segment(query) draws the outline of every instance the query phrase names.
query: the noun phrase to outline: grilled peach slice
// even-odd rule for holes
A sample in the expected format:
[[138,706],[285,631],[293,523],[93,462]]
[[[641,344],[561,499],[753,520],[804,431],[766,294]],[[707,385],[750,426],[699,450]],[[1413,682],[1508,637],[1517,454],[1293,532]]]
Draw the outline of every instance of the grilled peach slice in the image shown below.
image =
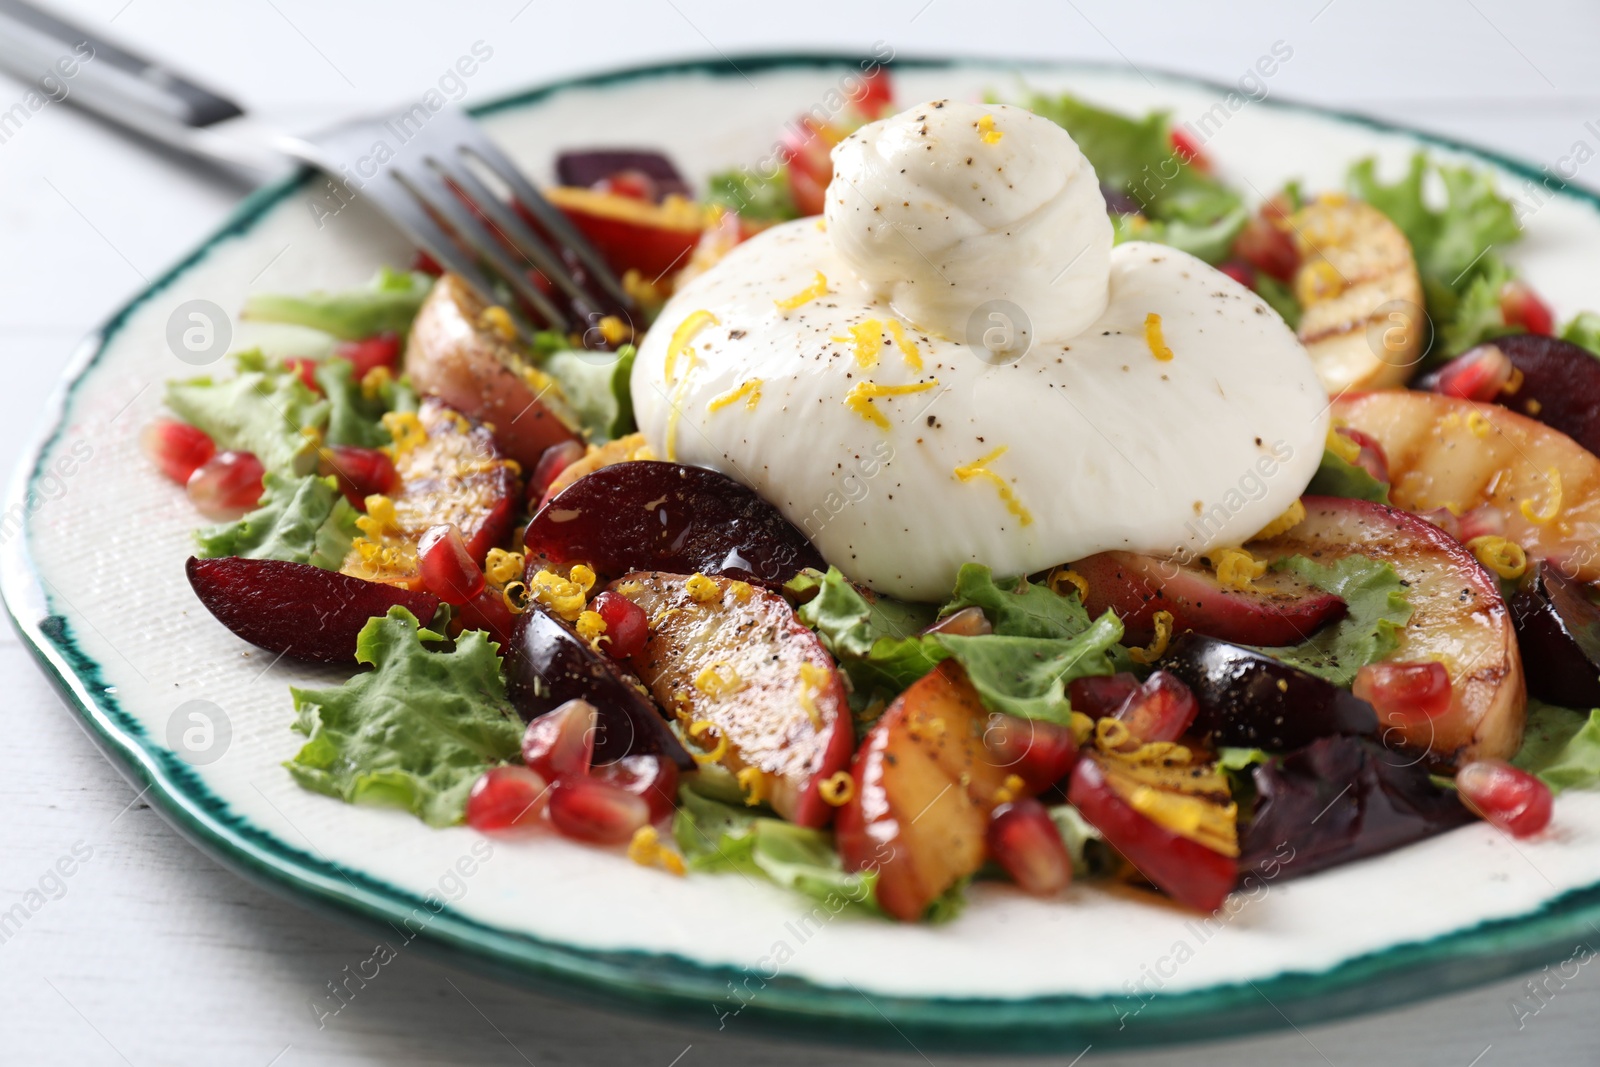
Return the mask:
[[612,583],[611,589],[642,607],[650,619],[650,638],[628,662],[656,699],[702,747],[721,752],[716,761],[738,778],[749,799],[768,802],[780,815],[802,826],[817,827],[827,823],[834,810],[820,797],[818,785],[847,766],[854,744],[854,729],[842,682],[828,653],[781,596],[730,578],[638,572]]
[[495,327],[496,317],[460,277],[447,273],[440,278],[422,305],[410,331],[403,366],[419,393],[434,395],[469,416],[492,426],[496,443],[526,471],[532,471],[546,448],[578,437],[573,428],[577,425],[557,384],[526,361],[513,331],[503,332]]
[[1263,645],[1297,644],[1323,624],[1344,615],[1344,605],[1338,597],[1315,588],[1292,574],[1272,572],[1255,581],[1251,590],[1225,588],[1206,567],[1122,551],[1109,551],[1078,561],[1071,566],[1089,585],[1085,604],[1092,618],[1113,609],[1124,623],[1129,643],[1144,644],[1153,636],[1153,615],[1164,610],[1172,614],[1174,632],[1189,630],[1237,643]]
[[488,550],[504,541],[510,532],[520,498],[517,473],[502,455],[489,431],[437,399],[425,399],[414,416],[386,417],[397,434],[391,450],[399,488],[388,496],[367,497],[368,514],[356,520],[363,534],[356,539],[340,570],[368,581],[383,581],[419,590],[422,584],[416,544],[426,530],[439,524],[454,524],[474,562],[481,566]]
[[1551,560],[1563,574],[1589,583],[1600,579],[1600,459],[1559,431],[1500,406],[1422,392],[1388,391],[1344,397],[1333,404],[1334,419],[1377,440],[1387,455],[1391,474],[1390,500],[1408,511],[1425,512],[1445,507],[1457,515],[1486,506],[1503,520],[1503,536],[1521,546],[1530,558]]
[[1522,666],[1511,617],[1495,579],[1464,546],[1432,524],[1412,514],[1366,501],[1328,497],[1305,497],[1306,519],[1281,536],[1250,545],[1257,558],[1275,559],[1301,554],[1326,565],[1352,553],[1390,563],[1406,586],[1406,596],[1415,610],[1388,661],[1396,663],[1441,662],[1450,676],[1450,702],[1433,718],[1378,714],[1387,740],[1400,740],[1413,749],[1426,750],[1433,764],[1458,766],[1475,759],[1508,758],[1519,748],[1525,720],[1526,697]]
[[983,741],[990,717],[961,667],[948,660],[907,689],[891,704],[863,741],[851,766],[855,787],[850,800],[840,808],[836,824],[836,842],[848,870],[877,870],[876,900],[887,913],[905,922],[920,920],[930,904],[962,878],[976,872],[986,858],[985,835],[992,810],[1007,797],[996,797],[1010,772],[993,757]]
[[1325,195],[1302,208],[1286,221],[1301,257],[1292,284],[1303,311],[1297,333],[1312,357],[1321,383],[1331,396],[1350,389],[1380,388],[1404,384],[1421,355],[1423,294],[1415,260],[1406,237],[1389,218],[1366,202]]

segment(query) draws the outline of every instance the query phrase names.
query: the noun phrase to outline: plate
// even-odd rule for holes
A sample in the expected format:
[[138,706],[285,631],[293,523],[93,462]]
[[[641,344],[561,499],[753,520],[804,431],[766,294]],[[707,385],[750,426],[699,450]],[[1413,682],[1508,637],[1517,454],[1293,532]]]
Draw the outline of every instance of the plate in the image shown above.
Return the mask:
[[[1129,890],[1075,887],[1065,901],[1042,904],[999,884],[979,884],[963,917],[943,927],[908,927],[829,910],[735,874],[678,879],[554,837],[494,840],[462,827],[435,831],[400,811],[349,806],[296,788],[280,764],[298,749],[287,686],[332,684],[342,672],[286,665],[240,643],[206,614],[182,577],[196,515],[139,455],[138,428],[160,411],[161,381],[200,373],[194,352],[176,343],[198,301],[238,309],[248,291],[356,287],[381,264],[407,262],[411,250],[358,198],[341,203],[318,177],[303,175],[252,194],[222,229],[110,319],[78,352],[45,435],[12,484],[1,529],[0,588],[19,631],[88,731],[161,812],[197,845],[242,874],[305,903],[366,924],[396,953],[414,945],[555,993],[721,1028],[737,1024],[856,1044],[912,1041],[918,1048],[1065,1052],[1226,1036],[1383,1008],[1516,973],[1568,955],[1600,922],[1600,793],[1561,796],[1553,835],[1515,844],[1480,823],[1370,861],[1236,895],[1222,915],[1205,920]],[[1350,160],[1373,153],[1391,175],[1417,147],[1493,169],[1505,191],[1523,191],[1528,236],[1512,256],[1564,318],[1600,289],[1600,201],[1580,191],[1544,192],[1538,171],[1492,154],[1349,115],[1243,97],[1237,87],[1084,66],[909,60],[896,63],[897,100],[1011,89],[1019,70],[1039,89],[1068,90],[1132,113],[1160,106],[1207,132],[1207,149],[1227,176],[1263,193],[1298,175],[1312,188],[1336,186]],[[753,56],[632,69],[539,88],[480,108],[489,130],[533,176],[547,178],[558,147],[603,143],[662,146],[692,179],[769,155],[782,122],[814,105],[826,108],[857,68],[855,56]],[[310,344],[312,339],[220,319],[215,347]]]

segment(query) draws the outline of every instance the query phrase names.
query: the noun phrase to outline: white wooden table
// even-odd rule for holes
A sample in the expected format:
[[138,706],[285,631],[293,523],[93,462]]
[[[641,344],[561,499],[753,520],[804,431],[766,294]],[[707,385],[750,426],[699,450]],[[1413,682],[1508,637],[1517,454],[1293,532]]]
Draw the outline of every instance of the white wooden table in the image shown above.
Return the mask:
[[[329,4],[308,0],[72,0],[62,6],[147,50],[162,52],[272,120],[299,128],[417,94],[476,39],[492,45],[494,58],[470,84],[470,98],[574,72],[677,55],[762,49],[868,49],[879,39],[906,53],[1090,57],[1235,81],[1278,40],[1294,51],[1269,83],[1271,93],[1372,112],[1553,164],[1580,140],[1600,149],[1600,63],[1600,10],[1592,1],[1444,0],[1268,0],[1188,6],[1006,0],[892,0],[865,14],[861,0],[823,0],[780,6],[661,0],[596,5],[535,0],[483,0],[464,12],[416,0]],[[0,630],[0,722],[0,911],[37,889],[47,900],[0,948],[0,1064],[634,1064],[801,1064],[815,1051],[764,1042],[749,1032],[668,1026],[541,998],[406,952],[320,1030],[309,1006],[331,980],[373,952],[367,936],[245,884],[182,842],[108,765],[66,712],[9,630]],[[0,145],[0,369],[0,466],[9,471],[32,436],[42,405],[75,341],[212,228],[239,192],[135,146],[65,106],[50,103]],[[1120,1058],[1090,1050],[1084,1061],[1240,1065],[1291,1062],[1448,1064],[1589,1063],[1600,1059],[1600,973],[1587,967],[1519,1028],[1510,1004],[1523,996],[1521,979],[1368,1018],[1227,1043]],[[905,1046],[844,1062],[958,1062]],[[0,112],[22,98],[27,86],[0,78]],[[1600,187],[1600,161],[1577,177]]]

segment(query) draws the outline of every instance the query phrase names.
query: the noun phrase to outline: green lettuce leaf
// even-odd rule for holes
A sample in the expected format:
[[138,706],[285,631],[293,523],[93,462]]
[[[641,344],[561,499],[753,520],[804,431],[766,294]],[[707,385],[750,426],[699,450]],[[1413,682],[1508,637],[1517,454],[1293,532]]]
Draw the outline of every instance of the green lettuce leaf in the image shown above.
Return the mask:
[[297,479],[269,470],[264,477],[264,490],[259,506],[235,522],[215,525],[197,530],[198,555],[203,558],[234,556],[307,563],[329,570],[339,569],[357,531],[355,524],[357,513],[338,489],[335,478],[309,475]]
[[[1413,155],[1405,176],[1387,185],[1377,178],[1375,158],[1362,159],[1351,167],[1346,180],[1351,192],[1383,212],[1402,230],[1412,247],[1422,280],[1428,312],[1438,333],[1429,359],[1457,354],[1480,338],[1509,330],[1498,308],[1498,288],[1511,275],[1495,249],[1519,239],[1522,231],[1511,202],[1494,191],[1491,175],[1477,168],[1436,163],[1420,152]],[[1445,190],[1446,205],[1436,210],[1427,203],[1426,190],[1433,174]],[[1493,307],[1488,297],[1493,288]]]
[[1065,688],[1076,678],[1114,673],[1117,663],[1115,656],[1124,631],[1121,621],[1110,609],[1085,630],[1072,638],[1051,638],[990,635],[970,637],[936,634],[927,637],[960,663],[985,704],[991,710],[1067,724],[1071,709]]
[[989,568],[976,564],[965,564],[959,569],[955,590],[951,600],[941,607],[939,615],[945,617],[971,605],[983,609],[995,635],[1011,637],[1049,638],[1073,638],[1090,628],[1091,620],[1081,601],[1075,596],[1061,596],[1046,586],[1030,584],[1025,578],[996,582]]
[[1279,314],[1291,329],[1297,329],[1301,316],[1301,308],[1289,285],[1263,272],[1258,272],[1255,284],[1255,291],[1271,308]]
[[1107,866],[1109,846],[1105,844],[1103,835],[1093,826],[1071,804],[1062,804],[1047,809],[1071,859],[1074,877],[1086,877],[1099,873]]
[[673,835],[690,870],[712,872],[737,872],[767,879],[829,905],[835,912],[851,904],[878,911],[875,896],[876,872],[846,873],[829,832],[809,829],[702,796],[686,785],[680,789],[680,803],[673,820]]
[[635,346],[623,345],[617,352],[566,350],[549,355],[542,367],[557,380],[574,414],[591,442],[601,444],[633,432],[634,424],[630,385],[631,371],[636,354]]
[[724,207],[745,219],[770,222],[788,221],[799,217],[785,173],[782,169],[770,177],[759,176],[746,170],[731,170],[711,176],[708,183],[707,201]]
[[298,325],[322,331],[342,340],[358,340],[386,332],[407,333],[435,278],[423,273],[397,271],[384,267],[366,289],[331,293],[317,292],[301,296],[266,294],[253,294],[247,300],[241,317],[250,320]]
[[1590,311],[1582,311],[1561,328],[1559,335],[1562,339],[1578,345],[1600,357],[1600,315]]
[[337,687],[321,690],[291,689],[298,717],[295,728],[309,739],[285,766],[302,787],[355,803],[400,806],[434,826],[460,823],[472,784],[487,768],[518,756],[524,725],[506,697],[497,648],[483,631],[467,631],[455,640],[454,649],[427,647],[446,644],[444,637],[419,627],[416,617],[396,606],[384,617],[371,619],[358,637],[357,661],[373,667]]
[[318,365],[314,375],[329,404],[329,415],[324,437],[326,444],[378,448],[392,443],[391,436],[382,424],[381,417],[390,407],[382,395],[369,398],[364,395],[359,382],[353,380],[353,366],[347,359],[331,358]]
[[1539,777],[1555,792],[1570,788],[1593,788],[1600,785],[1600,709],[1582,712],[1551,705],[1531,697],[1528,701],[1528,717],[1522,747],[1511,762],[1516,766]]
[[1388,484],[1377,480],[1365,468],[1347,461],[1330,450],[1325,450],[1318,469],[1307,489],[1307,494],[1358,499],[1389,505]]
[[240,374],[219,383],[208,377],[168,383],[165,400],[169,408],[184,421],[208,433],[219,449],[253,452],[266,468],[301,475],[309,473],[316,463],[316,436],[305,431],[321,430],[328,416],[329,404],[305,386],[297,374],[265,368],[258,352],[246,352],[237,356]]
[[796,612],[803,623],[813,628],[851,681],[854,703],[864,707],[874,695],[890,698],[933,669],[946,655],[944,651],[918,634],[933,618],[933,610],[923,605],[910,605],[881,596],[870,601],[833,566],[824,574],[811,570],[802,572],[785,587],[795,597],[811,596]]
[[1404,594],[1404,586],[1392,565],[1354,553],[1327,565],[1303,556],[1293,556],[1275,563],[1275,568],[1289,570],[1316,587],[1343,598],[1347,606],[1347,616],[1298,645],[1261,649],[1275,658],[1341,686],[1349,686],[1361,666],[1383,660],[1398,647],[1398,635],[1410,619],[1413,609]]
[[1103,109],[1072,96],[1029,93],[1021,105],[1067,129],[1093,166],[1101,186],[1126,193],[1142,205],[1142,218],[1113,218],[1119,240],[1138,238],[1166,243],[1214,263],[1226,258],[1234,238],[1250,218],[1239,193],[1180,160],[1173,147],[1168,112],[1156,111],[1138,119]]

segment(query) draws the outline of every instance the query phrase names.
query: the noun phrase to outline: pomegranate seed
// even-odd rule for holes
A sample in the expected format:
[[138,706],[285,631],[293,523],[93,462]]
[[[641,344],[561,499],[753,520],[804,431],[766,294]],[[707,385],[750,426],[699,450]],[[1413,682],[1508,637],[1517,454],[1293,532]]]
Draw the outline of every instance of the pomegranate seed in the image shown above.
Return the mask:
[[1181,162],[1190,166],[1203,173],[1208,173],[1213,169],[1210,160],[1204,153],[1199,144],[1187,131],[1181,128],[1174,128],[1170,131],[1169,138],[1175,154]]
[[512,632],[517,618],[506,604],[502,591],[487,585],[477,596],[455,607],[453,622],[459,624],[459,630],[484,630],[503,650],[511,648]]
[[598,726],[598,713],[595,707],[582,699],[572,699],[529,723],[522,742],[522,755],[526,765],[548,778],[583,776],[589,773]]
[[1258,215],[1248,222],[1235,239],[1232,249],[1232,256],[1245,260],[1260,271],[1282,281],[1290,281],[1299,265],[1299,254],[1290,235],[1275,225],[1273,220],[1284,216],[1283,206],[1269,202]]
[[485,588],[485,577],[468,552],[459,532],[454,524],[440,524],[427,529],[418,541],[417,548],[422,584],[427,591],[452,605],[461,605],[478,596]]
[[1026,893],[1041,897],[1053,896],[1071,884],[1071,860],[1057,829],[1043,805],[1031,798],[998,806],[992,813],[986,832],[986,843],[991,856]]
[[678,767],[669,760],[651,754],[637,754],[591,768],[591,778],[609,783],[644,799],[649,807],[650,821],[654,823],[670,816],[675,811],[679,776]]
[[427,252],[419,249],[415,253],[409,268],[414,271],[428,274],[434,277],[440,277],[444,272],[443,267]]
[[1525,283],[1519,280],[1511,280],[1504,285],[1500,294],[1500,307],[1503,320],[1510,326],[1519,326],[1531,334],[1550,336],[1554,331],[1554,315],[1549,306]]
[[650,805],[642,798],[613,783],[589,777],[564,777],[557,780],[552,786],[548,809],[551,822],[562,835],[577,840],[599,844],[613,845],[627,843],[636,831],[650,823]]
[[354,381],[360,382],[370,370],[380,366],[395,370],[400,352],[400,342],[397,334],[390,331],[360,340],[341,343],[336,350],[336,355],[351,362],[353,366],[352,377]]
[[1217,269],[1248,289],[1254,290],[1257,283],[1257,270],[1253,265],[1242,259],[1230,259],[1219,265]]
[[1064,778],[1077,762],[1078,750],[1070,728],[1050,722],[996,713],[989,716],[983,741],[995,764],[1018,775],[1030,790],[1042,791]]
[[1361,431],[1341,426],[1336,432],[1353,442],[1361,449],[1354,464],[1364,469],[1377,481],[1388,483],[1391,479],[1386,454],[1381,445],[1375,438]]
[[533,509],[543,503],[545,495],[553,481],[570,465],[585,454],[585,446],[576,439],[549,446],[540,456],[529,479],[527,490],[527,501]]
[[544,778],[525,766],[496,766],[485,772],[473,785],[466,806],[466,822],[473,828],[486,831],[504,829],[536,822],[548,802],[548,787]]
[[398,475],[390,457],[381,450],[349,445],[336,445],[324,451],[321,466],[322,473],[335,475],[342,492],[353,506],[364,511],[366,497],[375,494],[387,494],[397,486]]
[[1198,702],[1188,687],[1175,676],[1163,670],[1158,670],[1150,675],[1143,685],[1127,698],[1115,717],[1125,725],[1133,739],[1141,743],[1176,741],[1188,730],[1198,711]]
[[1430,379],[1429,390],[1443,395],[1481,402],[1491,402],[1497,399],[1512,376],[1513,364],[1503,350],[1493,343],[1484,343],[1471,349],[1442,366]]
[[157,465],[164,475],[179,485],[185,485],[196,470],[212,458],[216,452],[215,443],[209,435],[195,427],[172,419],[156,419],[142,429],[140,439],[141,448],[149,459]]
[[1550,789],[1543,781],[1499,759],[1470,762],[1457,773],[1456,782],[1461,799],[1470,810],[1496,827],[1518,838],[1530,837],[1546,828],[1552,816],[1553,799]]
[[216,521],[234,521],[257,506],[263,491],[264,466],[252,452],[223,451],[217,453],[194,471],[187,481],[186,490],[191,501],[203,515]]
[[648,638],[648,617],[643,609],[619,593],[608,591],[600,594],[591,601],[590,608],[600,614],[606,625],[605,636],[609,639],[600,646],[615,659],[627,659],[642,650]]
[[1384,723],[1397,724],[1427,721],[1445,713],[1452,704],[1452,684],[1447,668],[1436,662],[1418,663],[1379,663],[1365,665],[1359,669],[1352,686],[1352,694],[1372,705]]
[[1140,686],[1138,679],[1131,673],[1123,672],[1107,676],[1092,676],[1077,679],[1068,684],[1069,701],[1072,709],[1097,720],[1114,714]]
[[285,369],[297,374],[303,383],[311,391],[320,395],[322,391],[320,384],[316,380],[315,373],[319,365],[318,361],[307,357],[297,357],[284,360],[282,365]]
[[1238,862],[1161,826],[1132,808],[1117,792],[1097,760],[1085,758],[1075,766],[1069,789],[1069,801],[1143,876],[1180,903],[1211,913],[1220,907],[1238,878]]
[[959,636],[980,636],[992,633],[992,627],[981,608],[974,605],[959,610],[937,621],[926,628],[925,633],[938,633]]
[[635,169],[624,169],[598,181],[591,187],[598,191],[612,195],[654,203],[660,202],[661,196],[656,182],[648,173]]

